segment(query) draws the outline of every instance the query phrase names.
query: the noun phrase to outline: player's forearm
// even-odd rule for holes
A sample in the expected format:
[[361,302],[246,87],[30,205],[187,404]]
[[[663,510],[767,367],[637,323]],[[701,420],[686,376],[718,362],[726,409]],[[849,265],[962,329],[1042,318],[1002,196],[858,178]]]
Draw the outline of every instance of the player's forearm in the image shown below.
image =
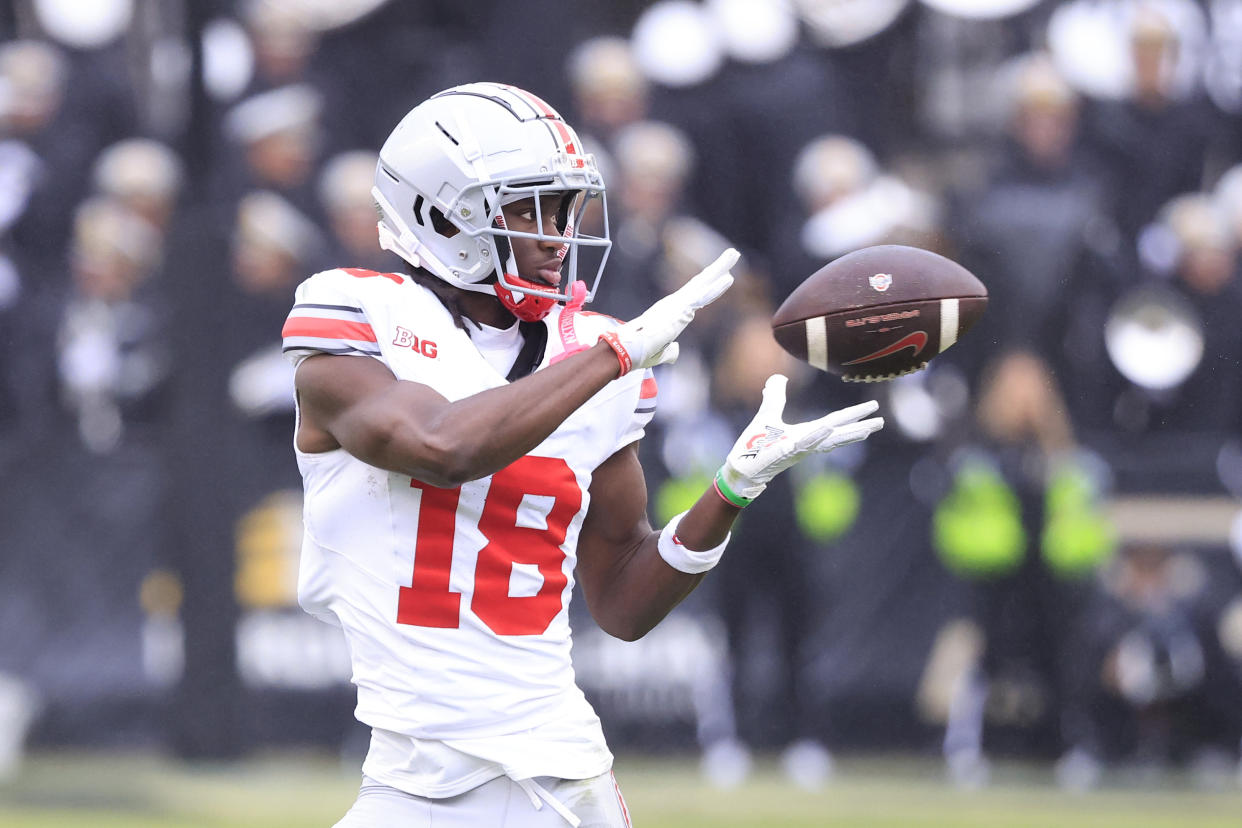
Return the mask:
[[709,487],[682,518],[677,528],[677,535],[686,548],[693,550],[703,550],[715,548],[726,540],[735,521],[741,512],[741,508],[725,501],[713,488]]
[[598,594],[589,602],[591,614],[602,630],[615,637],[627,641],[633,641],[643,637],[660,622],[698,586],[705,575],[683,573],[671,568],[660,558],[656,547],[659,534],[654,532],[644,540],[611,578],[607,591]]
[[[655,531],[645,537],[629,555],[620,559],[617,570],[600,606],[592,606],[592,614],[603,629],[618,638],[633,641],[647,634],[695,589],[705,576],[706,572],[690,573],[679,570],[666,561],[659,549],[661,531]],[[676,539],[684,548],[693,552],[715,549],[725,542],[740,509],[727,503],[709,489],[683,517],[677,527]]]
[[519,459],[540,444],[570,415],[618,375],[618,363],[615,354],[606,345],[600,344],[516,382],[488,390],[444,406],[428,422],[418,423],[409,436],[415,476],[438,485],[456,485],[491,474]]

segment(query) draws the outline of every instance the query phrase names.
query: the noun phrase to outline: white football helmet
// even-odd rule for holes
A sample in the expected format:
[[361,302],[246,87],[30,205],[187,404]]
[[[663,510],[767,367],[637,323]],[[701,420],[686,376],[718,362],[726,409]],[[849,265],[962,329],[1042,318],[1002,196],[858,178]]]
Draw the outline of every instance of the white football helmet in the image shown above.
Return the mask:
[[[593,157],[583,152],[578,136],[549,105],[534,95],[512,86],[494,83],[475,83],[444,90],[418,105],[405,116],[381,147],[372,193],[378,207],[380,246],[459,288],[495,294],[518,318],[533,321],[544,317],[558,301],[567,301],[573,297],[580,247],[604,248],[587,297],[593,297],[610,247],[604,184]],[[559,241],[561,259],[568,258],[568,269],[559,290],[520,277],[508,239],[514,237]],[[562,236],[545,235],[543,217],[539,214],[536,233],[518,232],[505,227],[501,205],[533,197],[538,211],[542,195],[568,191],[577,193],[557,217]],[[601,200],[603,231],[599,237],[582,232],[582,217],[591,198]]]

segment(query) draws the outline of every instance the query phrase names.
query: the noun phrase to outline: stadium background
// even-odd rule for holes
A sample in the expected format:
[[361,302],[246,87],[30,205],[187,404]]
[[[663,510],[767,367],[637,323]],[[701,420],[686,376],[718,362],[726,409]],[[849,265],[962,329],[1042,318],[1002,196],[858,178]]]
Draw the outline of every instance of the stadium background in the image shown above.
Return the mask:
[[[358,762],[367,737],[352,720],[347,661],[336,634],[295,607],[299,482],[290,450],[289,376],[278,356],[278,331],[297,280],[329,265],[394,267],[376,250],[367,192],[374,151],[404,111],[433,91],[477,78],[514,82],[556,105],[606,165],[614,250],[596,306],[623,317],[636,313],[731,242],[745,252],[741,284],[688,332],[682,361],[661,375],[661,414],[644,445],[655,521],[669,515],[723,455],[769,369],[791,371],[804,412],[878,395],[891,425],[861,450],[791,476],[747,512],[726,565],[646,640],[624,645],[575,616],[577,670],[619,754],[688,758],[717,789],[740,784],[758,756],[802,788],[827,782],[835,759],[889,753],[928,759],[961,788],[987,784],[994,760],[1036,761],[1066,788],[1094,788],[1121,773],[1188,774],[1200,785],[1236,784],[1242,728],[1242,580],[1237,498],[1242,495],[1242,281],[1242,2],[713,0],[709,2],[207,2],[15,0],[0,5],[0,394],[0,765],[14,782],[56,773],[36,757],[73,748],[245,763],[274,749],[311,749]],[[972,266],[994,296],[984,323],[926,373],[862,389],[791,366],[769,343],[766,315],[804,275],[847,249],[888,240],[935,248]]]

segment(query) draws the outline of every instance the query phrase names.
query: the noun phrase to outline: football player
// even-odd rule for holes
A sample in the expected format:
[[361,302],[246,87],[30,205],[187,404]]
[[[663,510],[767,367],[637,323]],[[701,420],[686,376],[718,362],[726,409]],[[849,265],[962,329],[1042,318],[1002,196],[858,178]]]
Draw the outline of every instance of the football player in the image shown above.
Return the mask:
[[[576,580],[601,628],[628,641],[643,636],[686,596],[721,557],[735,517],[772,477],[804,456],[863,439],[883,426],[869,402],[802,424],[783,423],[784,377],[769,379],[761,409],[696,505],[657,531],[646,520],[646,490],[636,447],[655,408],[657,391],[651,368],[677,357],[677,337],[698,311],[730,287],[733,249],[629,323],[581,310],[598,282],[609,243],[604,181],[572,129],[540,98],[509,85],[478,83],[447,89],[415,107],[397,126],[380,150],[373,192],[379,210],[379,243],[409,264],[402,273],[344,268],[318,273],[301,284],[283,332],[285,350],[297,367],[296,457],[305,482],[305,533],[298,599],[306,610],[342,627],[351,653],[358,719],[373,728],[360,794],[341,826],[628,826],[598,718],[574,681],[567,607]],[[595,247],[600,261],[588,287],[578,276],[579,254]],[[584,230],[584,219],[601,226],[595,235]]]

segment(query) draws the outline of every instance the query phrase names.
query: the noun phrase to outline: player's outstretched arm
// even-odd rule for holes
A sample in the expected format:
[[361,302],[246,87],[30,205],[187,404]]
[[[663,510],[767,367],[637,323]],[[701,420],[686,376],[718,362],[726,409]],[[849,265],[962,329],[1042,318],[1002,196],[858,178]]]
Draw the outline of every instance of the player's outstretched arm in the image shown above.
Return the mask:
[[878,408],[874,401],[835,411],[813,421],[791,424],[783,422],[786,377],[774,374],[766,383],[759,411],[729,453],[714,482],[690,510],[674,518],[660,531],[653,531],[645,517],[647,495],[635,445],[617,453],[597,469],[591,489],[592,506],[580,533],[578,575],[591,613],[603,630],[630,641],[645,635],[691,592],[723,555],[734,519],[778,474],[811,454],[825,453],[843,445],[863,440],[883,427],[883,418],[862,419]]
[[617,328],[591,347],[515,382],[452,402],[426,385],[398,380],[384,364],[366,358],[322,355],[306,358],[295,376],[301,411],[298,444],[303,451],[318,452],[342,447],[369,464],[408,475],[436,486],[453,486],[494,473],[520,458],[546,439],[567,417],[611,381],[631,370],[671,361],[678,350],[675,341],[699,309],[718,298],[734,281],[729,271],[738,256],[731,248],[710,266],[634,320]]
[[[676,571],[661,558],[656,547],[661,533],[654,531],[646,519],[647,493],[636,443],[620,450],[595,470],[591,487],[591,505],[579,535],[576,574],[592,617],[605,632],[629,642],[645,635],[697,586],[704,574]],[[738,510],[712,494],[713,500],[696,506],[705,524],[704,544],[709,535],[725,539]]]

